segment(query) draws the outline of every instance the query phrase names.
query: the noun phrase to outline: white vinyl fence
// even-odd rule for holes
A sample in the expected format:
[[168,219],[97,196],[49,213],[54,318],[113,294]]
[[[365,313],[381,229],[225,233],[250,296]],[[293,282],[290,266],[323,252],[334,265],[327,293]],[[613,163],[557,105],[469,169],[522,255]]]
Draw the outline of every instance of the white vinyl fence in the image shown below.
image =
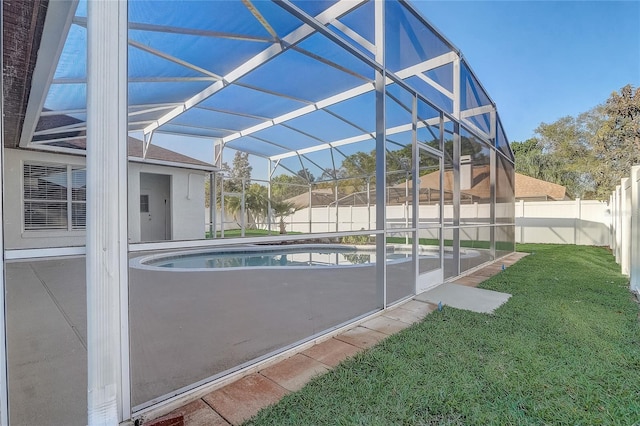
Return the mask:
[[568,201],[520,201],[516,202],[516,243],[547,243],[606,246],[610,245],[610,229],[611,217],[609,205],[602,201],[577,199]]
[[621,272],[630,277],[630,289],[640,295],[640,170],[640,166],[634,166],[631,171],[630,177],[621,179],[621,182],[612,193],[610,200],[611,211],[610,246],[615,256],[617,262],[621,267]]
[[[611,223],[615,217],[610,210],[616,207],[601,201],[576,199],[567,201],[516,201],[515,206],[515,239],[517,243],[544,243],[613,246],[613,239],[622,237],[610,231],[616,227]],[[375,207],[360,206],[319,207],[301,209],[285,218],[286,232],[318,233],[366,230],[375,229],[376,214]],[[480,225],[489,224],[490,210],[488,204],[461,204],[461,224],[470,223]],[[409,228],[411,223],[410,208],[401,205],[387,207],[387,220],[389,228]],[[420,217],[437,217],[439,206],[420,206]],[[240,220],[232,215],[226,214],[225,229],[237,229],[240,225]],[[272,230],[277,232],[279,228],[277,218],[272,218]],[[216,229],[220,230],[221,213],[217,211]],[[452,216],[451,206],[445,206],[445,217]],[[256,224],[261,228],[266,228],[266,224]]]
[[[515,206],[516,243],[549,243],[608,246],[610,242],[610,228],[611,218],[608,204],[600,201],[578,199],[569,201],[544,201],[540,202],[518,201]],[[373,205],[370,214],[366,206],[342,206],[337,208],[333,207],[315,207],[311,209],[302,209],[286,218],[287,230],[301,232],[318,232],[351,231],[375,228],[375,209]],[[461,223],[488,224],[489,206],[475,204],[461,205]],[[387,211],[388,227],[408,227],[410,220],[406,213],[407,209],[403,206],[388,206]],[[437,214],[438,206],[420,206],[420,214],[424,217],[432,217]]]

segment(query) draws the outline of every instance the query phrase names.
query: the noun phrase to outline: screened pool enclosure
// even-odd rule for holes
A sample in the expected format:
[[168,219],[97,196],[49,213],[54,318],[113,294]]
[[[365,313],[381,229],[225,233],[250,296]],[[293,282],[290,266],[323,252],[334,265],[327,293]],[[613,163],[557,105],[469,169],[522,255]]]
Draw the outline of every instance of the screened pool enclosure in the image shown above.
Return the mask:
[[[3,423],[36,424],[51,418],[57,424],[94,424],[135,419],[189,394],[197,394],[265,359],[349,324],[514,251],[514,158],[494,103],[456,47],[434,29],[410,2],[394,0],[236,1],[49,1],[31,41],[38,50],[24,107],[24,122],[15,143],[4,139],[4,254],[8,383],[1,407]],[[3,8],[13,14],[28,2]],[[196,251],[196,267],[188,259]],[[5,108],[23,107],[6,101]]]

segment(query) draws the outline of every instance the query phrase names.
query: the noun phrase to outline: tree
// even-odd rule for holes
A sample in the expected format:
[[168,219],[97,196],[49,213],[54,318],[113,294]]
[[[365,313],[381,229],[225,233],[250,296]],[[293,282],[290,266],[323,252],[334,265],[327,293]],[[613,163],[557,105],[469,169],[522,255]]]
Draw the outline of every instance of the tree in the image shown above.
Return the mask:
[[307,192],[308,192],[308,183],[306,179],[298,175],[290,175],[282,174],[271,179],[271,195],[273,200],[285,200]]
[[300,177],[305,181],[310,183],[315,181],[315,179],[314,175],[310,172],[308,168],[304,168],[296,172],[296,175]]
[[[228,172],[230,179],[225,180],[225,192],[242,192],[242,184],[243,179],[247,188],[251,177],[252,167],[249,162],[249,154],[241,151],[236,151],[234,157],[232,164],[232,168],[228,170],[228,166],[224,162],[221,170]],[[227,166],[225,171],[225,166]]]
[[523,142],[512,142],[511,147],[515,157],[515,171],[524,175],[566,186],[573,177],[564,170],[564,161],[559,157],[549,153],[544,153],[539,138],[531,138]]
[[[263,222],[268,212],[268,195],[266,187],[257,183],[254,183],[245,188],[244,198],[245,204],[245,212],[247,216],[248,227],[255,227],[259,222]],[[225,199],[225,209],[229,214],[237,215],[242,209],[242,196],[230,196]]]
[[602,108],[604,117],[595,135],[593,149],[595,159],[593,171],[593,176],[596,183],[595,197],[606,199],[612,190],[620,183],[620,179],[629,175],[632,166],[640,163],[640,88],[634,89],[630,84],[621,89],[619,93],[613,92]]
[[516,171],[524,174],[564,185],[570,194],[576,197],[606,199],[623,177],[628,175],[632,165],[640,163],[640,90],[627,85],[618,92],[614,92],[604,104],[595,107],[575,117],[567,116],[549,124],[543,122],[535,131],[536,135],[535,142],[525,141],[522,146],[512,144],[516,158]]
[[284,217],[288,216],[294,213],[297,209],[294,204],[286,201],[276,200],[271,200],[271,207],[273,211],[275,216],[279,218],[279,222],[280,234],[286,234],[286,225],[284,221]]

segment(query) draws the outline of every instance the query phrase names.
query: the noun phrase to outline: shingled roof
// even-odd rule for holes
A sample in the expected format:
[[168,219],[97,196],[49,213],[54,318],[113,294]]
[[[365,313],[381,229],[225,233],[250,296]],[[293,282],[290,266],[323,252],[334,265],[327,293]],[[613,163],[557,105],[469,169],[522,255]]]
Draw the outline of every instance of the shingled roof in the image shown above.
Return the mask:
[[[566,200],[570,199],[564,186],[531,177],[517,173],[515,173],[515,199],[520,200],[541,201],[545,200],[554,201]],[[488,199],[490,195],[490,183],[488,170],[489,166],[473,167],[473,186],[469,189],[461,190],[462,196],[470,196],[472,200],[484,199]],[[427,187],[437,188],[438,184],[438,171],[421,177],[421,189]],[[444,178],[445,190],[450,190],[453,188],[452,171],[445,171]]]
[[[186,168],[192,168],[208,170],[213,170],[214,166],[212,164],[205,162],[199,160],[159,146],[150,144],[145,158],[143,161],[143,141],[129,136],[128,141],[128,155],[130,160],[135,161],[136,160],[159,164],[172,163],[173,166],[182,166]],[[86,150],[86,141],[83,137],[82,139],[76,139],[55,143],[55,146],[80,150]]]
[[3,22],[3,55],[4,123],[4,141],[6,147],[18,147],[20,137],[24,122],[26,110],[32,84],[32,78],[45,20],[49,0],[2,0]]
[[515,176],[515,196],[516,200],[544,201],[549,200],[558,201],[571,199],[566,192],[566,187],[553,183],[516,173]]

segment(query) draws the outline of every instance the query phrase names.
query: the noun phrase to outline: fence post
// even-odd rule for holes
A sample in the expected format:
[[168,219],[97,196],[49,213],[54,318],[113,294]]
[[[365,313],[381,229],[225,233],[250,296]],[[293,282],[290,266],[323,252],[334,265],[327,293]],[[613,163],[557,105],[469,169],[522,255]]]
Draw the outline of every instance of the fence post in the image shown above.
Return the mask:
[[574,245],[579,245],[580,243],[581,218],[581,199],[576,197],[575,203],[575,207],[574,228]]
[[609,199],[608,208],[609,206],[609,247],[612,251],[613,249],[613,237],[612,239],[613,231],[613,194],[610,194]]
[[621,201],[623,207],[621,211],[622,215],[621,216],[622,221],[621,226],[621,270],[623,274],[629,276],[630,270],[631,234],[631,179],[627,178],[623,178],[621,181]]
[[616,240],[615,258],[617,263],[620,264],[621,260],[621,219],[622,213],[621,209],[622,205],[621,198],[621,186],[617,185],[615,190],[616,192],[616,201],[615,232],[615,242]]
[[636,293],[640,292],[640,165],[632,167],[631,174],[631,231],[630,229],[631,239],[630,274],[630,289]]
[[[520,214],[519,216],[522,220],[525,216],[525,201],[520,199],[519,204],[519,210]],[[524,237],[525,229],[525,225],[524,227],[521,220],[520,233],[520,239],[519,243],[524,243],[525,241]]]

